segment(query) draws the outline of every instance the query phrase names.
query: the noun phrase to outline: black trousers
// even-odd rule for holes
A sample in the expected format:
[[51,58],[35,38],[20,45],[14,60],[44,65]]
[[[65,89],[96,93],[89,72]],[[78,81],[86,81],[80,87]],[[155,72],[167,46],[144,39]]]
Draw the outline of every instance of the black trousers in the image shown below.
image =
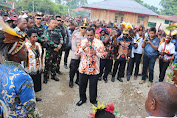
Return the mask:
[[38,74],[28,74],[30,75],[32,79],[34,84],[34,88],[35,92],[37,92],[41,91],[42,86],[41,81],[41,73],[39,72],[36,73]]
[[143,67],[142,80],[146,80],[147,74],[147,69],[149,66],[149,81],[152,82],[153,82],[154,74],[154,69],[155,63],[157,56],[156,55],[152,56],[151,56],[144,54],[143,59]]
[[134,68],[134,64],[136,64],[135,69],[134,76],[138,76],[139,71],[139,67],[142,55],[143,54],[140,54],[134,53],[134,58],[130,58],[127,68],[127,76],[131,76]]
[[[126,60],[116,60],[114,64],[113,72],[112,77],[116,77],[115,76],[117,72],[118,68],[119,67],[118,75],[117,78],[120,78],[124,76],[124,73],[126,64]],[[121,66],[119,66],[119,65],[120,65]]]
[[170,62],[165,62],[161,59],[159,59],[159,68],[160,72],[159,77],[159,82],[163,82],[166,72],[166,71],[168,67]]
[[98,75],[91,75],[81,74],[80,72],[79,77],[80,78],[79,85],[79,90],[80,100],[85,101],[87,100],[86,93],[86,92],[88,81],[89,79],[89,91],[90,101],[92,104],[96,104],[97,102],[97,89],[98,79]]
[[65,50],[64,61],[64,65],[67,65],[67,61],[70,50],[70,48],[66,48]]
[[80,59],[76,60],[78,59],[71,59],[70,66],[70,72],[69,73],[70,81],[74,82],[73,81],[75,74],[76,73],[77,73],[77,77],[76,81],[78,84],[79,80],[79,73],[78,69],[79,67]]
[[104,75],[103,78],[107,78],[107,77],[109,73],[109,71],[110,73],[112,68],[113,62],[113,60],[111,59],[100,59],[100,72],[99,76],[100,78],[103,74],[104,71]]

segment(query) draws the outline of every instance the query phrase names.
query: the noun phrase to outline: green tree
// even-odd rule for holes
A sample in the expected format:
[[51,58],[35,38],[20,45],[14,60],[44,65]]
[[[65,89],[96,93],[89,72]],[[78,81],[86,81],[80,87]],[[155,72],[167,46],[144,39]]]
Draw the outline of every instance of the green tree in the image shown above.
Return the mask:
[[34,8],[34,12],[40,11],[41,12],[45,13],[54,14],[58,13],[62,15],[66,14],[68,11],[68,6],[66,5],[57,4],[53,2],[50,0],[31,0],[33,1],[27,0],[20,0],[18,1],[16,6],[17,10],[21,11],[22,10],[28,10],[29,12],[33,12],[33,8]]
[[154,12],[158,14],[160,14],[160,13],[157,7],[153,6],[154,5],[149,5],[145,3],[141,0],[134,0],[137,2],[146,7]]
[[87,4],[87,0],[64,0],[68,3],[66,3],[69,7],[71,9],[79,8],[84,5]]
[[161,1],[160,5],[161,4],[163,8],[161,11],[162,14],[165,15],[176,15],[177,13],[177,0],[161,0]]

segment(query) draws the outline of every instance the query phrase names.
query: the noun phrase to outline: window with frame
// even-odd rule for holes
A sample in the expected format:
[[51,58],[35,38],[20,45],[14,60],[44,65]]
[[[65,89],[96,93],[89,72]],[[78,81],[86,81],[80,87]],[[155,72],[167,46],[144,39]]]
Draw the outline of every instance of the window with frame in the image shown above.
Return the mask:
[[119,23],[119,24],[123,22],[124,18],[124,14],[120,13],[115,13],[115,23]]
[[169,20],[165,20],[165,24],[170,24],[170,21]]
[[138,16],[138,18],[137,23],[140,24],[144,24],[144,22],[145,16]]
[[156,23],[152,22],[148,22],[148,27],[156,27]]

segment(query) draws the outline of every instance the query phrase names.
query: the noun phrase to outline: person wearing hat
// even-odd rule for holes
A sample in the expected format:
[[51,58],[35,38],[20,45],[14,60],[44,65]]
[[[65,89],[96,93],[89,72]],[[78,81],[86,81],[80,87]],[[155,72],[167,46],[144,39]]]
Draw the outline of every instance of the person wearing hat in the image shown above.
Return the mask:
[[21,12],[21,13],[18,18],[22,18],[22,17],[24,14],[25,13],[23,9]]
[[163,82],[165,75],[167,69],[171,61],[174,58],[173,55],[175,52],[175,47],[173,43],[171,43],[171,37],[170,35],[166,35],[166,37],[165,42],[160,45],[158,49],[160,55],[159,62],[159,67],[160,71],[159,78],[159,82]]
[[8,11],[4,11],[1,13],[1,17],[2,16],[4,21],[6,21],[8,17],[9,16]]
[[4,25],[3,29],[9,33],[4,33],[5,38],[2,40],[0,40],[0,58],[1,62],[0,67],[0,90],[1,94],[0,99],[0,103],[3,110],[4,117],[10,117],[14,118],[19,117],[24,118],[31,117],[39,117],[39,113],[37,112],[35,108],[36,104],[35,95],[33,84],[33,81],[29,75],[21,65],[21,61],[23,61],[27,59],[27,50],[25,44],[25,38],[14,31],[5,25]]
[[14,23],[14,21],[17,21],[17,18],[13,17],[6,17],[8,18],[4,21],[8,23],[8,24],[11,28],[15,28],[16,26]]
[[47,44],[45,60],[44,78],[44,80],[43,82],[46,84],[49,78],[49,73],[51,70],[51,79],[56,80],[54,81],[59,81],[59,78],[56,77],[57,68],[56,64],[57,66],[58,58],[58,53],[62,46],[61,35],[55,28],[56,26],[56,20],[54,19],[49,19],[49,27],[46,31],[45,29],[44,35],[41,36],[45,39],[45,43]]
[[[115,61],[113,70],[112,79],[111,81],[114,82],[115,80],[115,76],[117,72],[118,69],[118,73],[117,79],[118,81],[123,82],[123,80],[121,79],[124,75],[124,74],[126,63],[127,62],[129,61],[130,57],[131,49],[130,51],[131,47],[131,40],[127,37],[129,36],[129,32],[128,29],[124,29],[123,33],[123,37],[119,39],[118,40],[116,44],[115,42],[115,48],[116,46],[118,50],[117,53],[117,60]],[[118,66],[119,67],[119,71],[118,68]]]
[[77,78],[75,82],[77,84],[79,84],[79,73],[78,69],[80,61],[80,56],[76,56],[75,53],[75,51],[80,44],[81,41],[86,38],[86,34],[87,24],[85,23],[80,23],[79,25],[79,29],[80,31],[73,35],[71,42],[71,58],[70,67],[69,78],[70,76],[69,87],[72,88],[73,86],[73,80],[76,72],[77,74]]

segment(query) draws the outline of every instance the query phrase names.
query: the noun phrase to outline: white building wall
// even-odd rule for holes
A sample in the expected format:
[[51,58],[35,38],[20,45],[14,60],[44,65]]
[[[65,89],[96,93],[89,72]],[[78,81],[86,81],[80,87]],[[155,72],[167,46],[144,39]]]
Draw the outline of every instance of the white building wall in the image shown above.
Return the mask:
[[[157,27],[157,30],[160,25],[161,24],[160,30],[161,29],[165,30],[165,29],[168,25],[169,27],[169,24],[165,24],[165,19],[164,19],[157,17],[153,16],[149,16],[149,18],[148,22],[152,22],[156,23],[156,29]],[[148,28],[150,28],[149,26]]]

